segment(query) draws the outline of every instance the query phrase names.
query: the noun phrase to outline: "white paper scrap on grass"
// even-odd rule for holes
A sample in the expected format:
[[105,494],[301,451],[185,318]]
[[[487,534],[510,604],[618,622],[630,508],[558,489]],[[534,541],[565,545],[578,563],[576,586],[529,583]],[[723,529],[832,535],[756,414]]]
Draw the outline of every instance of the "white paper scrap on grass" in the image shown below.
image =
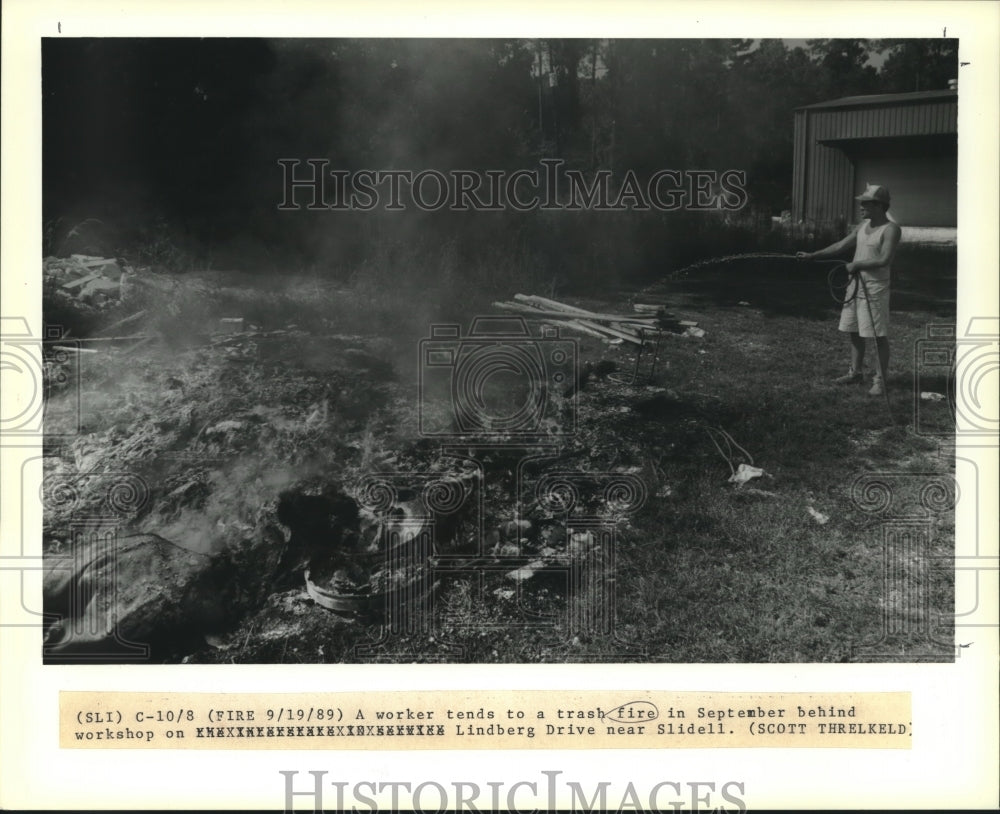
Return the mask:
[[764,473],[763,469],[751,466],[741,463],[735,473],[729,478],[729,482],[741,485],[754,478],[761,477]]
[[807,506],[807,510],[814,520],[821,525],[825,524],[830,520],[829,516],[817,511],[811,506]]

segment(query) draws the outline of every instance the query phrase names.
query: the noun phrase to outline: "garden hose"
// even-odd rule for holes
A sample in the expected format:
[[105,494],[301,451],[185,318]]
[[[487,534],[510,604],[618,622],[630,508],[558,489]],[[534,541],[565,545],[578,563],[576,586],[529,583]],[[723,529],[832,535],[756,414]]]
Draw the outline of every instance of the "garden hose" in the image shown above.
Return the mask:
[[[849,277],[857,281],[853,291],[849,296],[838,296],[838,287],[834,283],[834,276],[842,266],[846,268],[846,263],[841,260],[820,260],[815,262],[832,264],[827,276],[828,286],[832,297],[840,306],[845,306],[858,298],[859,291],[863,292],[870,320],[874,331],[875,321],[866,283],[862,274],[858,271],[849,272]],[[881,357],[878,351],[877,337],[875,337],[875,347],[874,352],[882,385],[883,394],[887,410],[891,423],[896,424],[888,394],[887,371],[883,369]],[[850,285],[848,281],[848,285],[844,287],[845,292]]]

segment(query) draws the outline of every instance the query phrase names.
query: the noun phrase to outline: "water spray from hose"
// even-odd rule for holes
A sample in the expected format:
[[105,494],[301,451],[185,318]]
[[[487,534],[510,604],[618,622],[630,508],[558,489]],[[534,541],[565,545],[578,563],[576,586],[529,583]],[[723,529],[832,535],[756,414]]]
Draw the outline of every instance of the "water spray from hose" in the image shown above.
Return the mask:
[[[802,261],[795,255],[786,253],[764,252],[749,252],[705,259],[684,267],[667,275],[667,280],[673,280],[681,276],[700,269],[712,267],[736,261],[759,259],[776,259]],[[841,285],[836,281],[836,276],[840,269],[846,267],[846,263],[842,260],[837,259],[829,260],[813,260],[809,262],[827,264],[831,266],[827,276],[828,286],[832,297],[837,304],[841,306],[848,304],[857,297],[857,286],[851,295],[847,297],[846,292],[850,285],[850,280]]]
[[667,280],[672,280],[686,273],[700,269],[740,260],[759,259],[796,259],[794,255],[783,253],[752,252],[705,259],[689,265],[667,275]]

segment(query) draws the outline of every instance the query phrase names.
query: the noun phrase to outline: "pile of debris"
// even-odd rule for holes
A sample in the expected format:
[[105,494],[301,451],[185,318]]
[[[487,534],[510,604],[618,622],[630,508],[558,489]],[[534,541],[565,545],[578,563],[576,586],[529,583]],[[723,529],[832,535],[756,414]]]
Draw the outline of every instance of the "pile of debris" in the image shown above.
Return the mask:
[[66,258],[48,257],[43,260],[43,280],[54,296],[86,310],[102,310],[125,301],[129,292],[129,277],[134,273],[128,265],[119,265],[118,260],[101,257],[73,254]]
[[531,320],[537,320],[599,338],[611,344],[626,342],[641,346],[651,336],[660,332],[684,333],[697,327],[697,323],[687,320],[681,320],[666,311],[661,304],[633,304],[634,314],[616,314],[598,313],[540,296],[515,294],[514,301],[494,302],[494,307],[522,315]]
[[149,267],[133,268],[126,260],[79,254],[73,254],[67,257],[48,256],[43,261],[43,311],[47,321],[53,321],[64,329],[72,327],[76,336],[86,336],[95,333],[108,333],[110,322],[149,308],[170,313],[176,309],[178,296],[183,295],[204,301],[209,293],[205,286],[186,280],[183,285],[168,275],[156,273]]

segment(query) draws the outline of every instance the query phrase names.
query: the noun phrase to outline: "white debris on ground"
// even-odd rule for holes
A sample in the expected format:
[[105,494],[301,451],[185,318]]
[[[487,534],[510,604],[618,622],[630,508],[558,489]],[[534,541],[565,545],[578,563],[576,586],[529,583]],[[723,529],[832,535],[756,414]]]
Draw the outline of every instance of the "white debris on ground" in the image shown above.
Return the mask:
[[530,579],[535,576],[535,573],[546,566],[546,561],[540,559],[531,562],[520,568],[511,571],[506,574],[506,578],[518,582]]
[[811,506],[807,506],[807,510],[810,515],[818,524],[823,525],[829,522],[829,516],[818,511]]
[[65,258],[48,257],[43,260],[43,280],[45,284],[51,286],[56,297],[100,309],[116,304],[121,301],[123,280],[131,273],[131,269],[121,267],[115,259],[75,254]]
[[741,463],[734,474],[727,481],[741,485],[754,478],[760,477],[764,475],[764,469]]

